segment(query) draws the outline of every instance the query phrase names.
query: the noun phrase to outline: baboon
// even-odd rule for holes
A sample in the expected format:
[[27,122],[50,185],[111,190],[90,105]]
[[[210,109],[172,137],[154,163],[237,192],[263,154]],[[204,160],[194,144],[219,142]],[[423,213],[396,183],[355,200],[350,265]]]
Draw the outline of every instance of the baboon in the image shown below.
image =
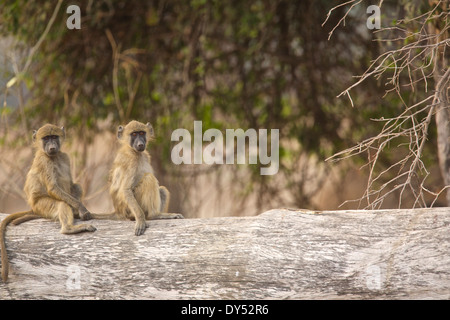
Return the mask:
[[26,178],[24,189],[31,210],[12,214],[6,217],[2,222],[0,228],[1,253],[2,259],[2,277],[5,282],[8,276],[8,260],[4,240],[5,231],[8,224],[13,221],[21,222],[39,217],[60,221],[62,234],[71,234],[86,231],[91,232],[97,230],[94,226],[87,224],[74,225],[74,218],[79,218],[82,220],[87,220],[91,219],[91,214],[81,202],[82,188],[77,184],[73,183],[69,158],[67,154],[60,151],[61,146],[65,138],[65,132],[64,127],[60,128],[54,125],[46,124],[38,130],[33,132],[33,144],[36,150],[33,162]]
[[128,219],[136,221],[135,228],[135,235],[142,235],[149,225],[145,220],[160,219],[172,219],[183,218],[182,214],[174,213],[167,213],[170,199],[170,194],[166,187],[160,185],[154,174],[151,164],[151,156],[146,150],[147,142],[154,139],[154,134],[153,129],[150,123],[144,124],[140,122],[133,120],[124,127],[119,125],[117,136],[121,146],[113,163],[110,173],[110,193],[114,206],[115,212],[108,214],[93,214],[92,218],[123,220]]

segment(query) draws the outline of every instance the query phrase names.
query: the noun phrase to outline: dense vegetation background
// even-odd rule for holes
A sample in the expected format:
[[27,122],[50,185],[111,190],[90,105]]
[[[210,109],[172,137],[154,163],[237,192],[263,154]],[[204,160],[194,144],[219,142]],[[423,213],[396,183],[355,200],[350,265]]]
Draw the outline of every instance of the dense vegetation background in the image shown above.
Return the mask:
[[[378,41],[381,35],[366,27],[368,4],[380,4],[367,1],[336,7],[322,25],[336,1],[232,1],[160,1],[90,0],[69,2],[81,7],[81,30],[69,30],[66,26],[68,1],[44,1],[5,0],[0,5],[0,31],[4,50],[0,66],[2,91],[0,138],[3,158],[0,162],[2,199],[19,201],[25,174],[33,156],[29,148],[31,131],[48,122],[66,126],[71,134],[68,145],[74,164],[74,175],[83,184],[87,197],[102,211],[107,211],[106,198],[94,198],[106,191],[108,167],[115,151],[114,134],[117,126],[133,119],[154,124],[157,140],[149,147],[158,179],[172,190],[173,198],[171,209],[196,217],[201,210],[217,214],[255,214],[265,209],[284,206],[326,208],[331,195],[341,202],[363,196],[369,167],[365,165],[379,145],[373,145],[365,152],[337,165],[324,161],[334,154],[377,134],[385,124],[374,119],[388,119],[400,115],[405,109],[425,99],[436,85],[435,62],[427,56],[420,58],[429,63],[423,81],[411,86],[402,85],[400,94],[389,90],[395,67],[352,88],[351,99],[336,96],[355,82],[354,76],[363,74],[380,54],[406,45],[415,38],[405,37],[400,41]],[[193,132],[193,120],[203,120],[203,131],[211,128],[280,129],[280,170],[276,176],[260,176],[259,165],[209,166],[188,165],[176,166],[170,161],[171,133],[178,128],[185,128]],[[406,31],[419,34],[420,23],[433,25],[443,34],[448,35],[448,8],[445,1],[383,1],[381,8],[381,24],[393,39]],[[407,190],[390,193],[392,199],[377,206],[420,206],[445,204],[444,184],[438,165],[436,125],[433,121],[429,126],[420,159],[431,174],[423,184],[419,178],[415,184],[429,191],[418,203],[414,182]],[[385,171],[411,151],[408,136],[402,136],[377,156],[377,172],[387,172],[376,183],[382,186],[401,172],[401,168]],[[419,123],[427,117],[427,108],[414,115]],[[364,207],[374,199],[368,198],[349,206]],[[428,12],[438,15],[415,20],[408,20]],[[331,180],[333,185],[322,197],[317,197]],[[349,195],[345,190],[352,181],[357,188]],[[399,74],[399,80],[410,81],[408,74]],[[414,176],[421,176],[424,168],[419,168]],[[439,48],[450,45],[444,42]]]

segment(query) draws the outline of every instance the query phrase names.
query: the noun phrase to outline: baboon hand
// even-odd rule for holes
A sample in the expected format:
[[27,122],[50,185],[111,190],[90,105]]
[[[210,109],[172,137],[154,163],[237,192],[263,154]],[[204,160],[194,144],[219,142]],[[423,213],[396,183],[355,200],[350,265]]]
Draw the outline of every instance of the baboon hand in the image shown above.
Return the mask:
[[79,213],[81,221],[82,220],[88,220],[92,219],[91,214],[82,204],[79,209]]
[[142,235],[145,231],[145,229],[149,227],[149,224],[144,221],[136,221],[135,228],[135,235],[138,236]]

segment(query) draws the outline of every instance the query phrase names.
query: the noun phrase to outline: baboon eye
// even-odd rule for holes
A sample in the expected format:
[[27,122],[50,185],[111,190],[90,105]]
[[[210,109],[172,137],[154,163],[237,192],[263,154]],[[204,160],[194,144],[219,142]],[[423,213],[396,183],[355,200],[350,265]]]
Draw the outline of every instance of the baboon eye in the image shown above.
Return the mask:
[[141,135],[145,135],[145,132],[141,131],[143,132],[138,133]]
[[134,137],[137,136],[137,132],[133,132],[132,134]]
[[50,136],[47,136],[43,137],[43,140],[48,141],[50,138]]

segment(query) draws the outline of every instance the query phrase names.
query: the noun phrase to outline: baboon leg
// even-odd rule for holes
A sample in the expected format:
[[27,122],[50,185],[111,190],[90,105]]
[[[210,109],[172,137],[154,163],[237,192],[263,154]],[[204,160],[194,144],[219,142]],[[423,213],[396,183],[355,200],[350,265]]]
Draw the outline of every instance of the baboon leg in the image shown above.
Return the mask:
[[182,219],[185,217],[181,214],[177,213],[168,213],[168,210],[170,198],[170,193],[166,187],[160,185],[159,189],[161,201],[160,213],[157,215],[152,216],[151,219]]
[[38,199],[35,204],[32,206],[32,210],[35,214],[47,219],[56,220],[57,218],[57,214],[58,210],[57,205],[60,201],[58,201],[52,198],[48,197],[43,197]]
[[160,213],[168,212],[169,203],[170,199],[170,193],[166,187],[160,185],[159,190],[161,202],[160,209]]
[[160,212],[159,214],[151,216],[151,220],[158,219],[181,219],[185,218],[181,214],[177,213],[168,213],[168,210],[170,198],[170,193],[165,186],[160,186],[159,189],[161,201]]
[[162,219],[177,219],[184,218],[181,214],[175,213],[166,213],[168,208],[170,198],[170,194],[168,190],[162,186],[160,188],[157,179],[152,175],[147,175],[143,177],[140,183],[136,188],[134,192],[137,201],[145,213],[147,220]]
[[74,225],[74,217],[72,209],[69,205],[61,201],[58,206],[58,215],[61,225],[61,234],[72,234],[87,231],[91,232],[97,230],[93,225],[84,224]]
[[184,219],[184,217],[182,214],[178,213],[161,213],[157,215],[153,215],[151,218],[151,220],[166,219]]
[[82,189],[80,185],[78,184],[73,184],[71,190],[71,195],[78,200],[81,200],[82,194]]
[[137,202],[144,212],[146,220],[152,219],[152,216],[159,215],[161,206],[161,201],[158,182],[154,176],[150,174],[143,177],[138,185],[133,192]]

